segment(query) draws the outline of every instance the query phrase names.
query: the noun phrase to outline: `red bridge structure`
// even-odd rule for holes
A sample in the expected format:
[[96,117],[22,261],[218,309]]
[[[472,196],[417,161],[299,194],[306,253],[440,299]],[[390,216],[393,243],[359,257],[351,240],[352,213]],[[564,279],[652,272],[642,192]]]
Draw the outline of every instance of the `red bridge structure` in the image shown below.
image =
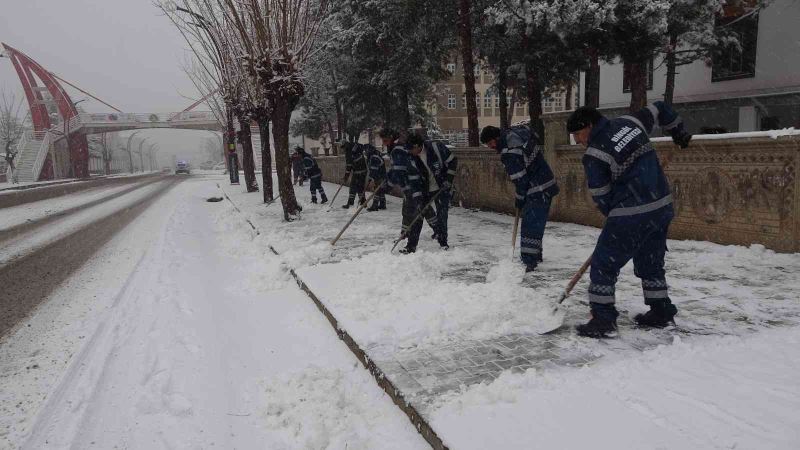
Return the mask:
[[[223,126],[211,111],[190,111],[198,102],[180,113],[125,113],[52,73],[25,54],[6,44],[2,44],[3,54],[11,60],[22,85],[30,110],[32,129],[25,132],[17,147],[16,163],[19,181],[38,181],[59,178],[87,178],[89,174],[89,147],[86,135],[138,129],[168,128],[222,131]],[[109,113],[82,113],[78,111],[70,96],[59,81],[63,82],[115,110]]]

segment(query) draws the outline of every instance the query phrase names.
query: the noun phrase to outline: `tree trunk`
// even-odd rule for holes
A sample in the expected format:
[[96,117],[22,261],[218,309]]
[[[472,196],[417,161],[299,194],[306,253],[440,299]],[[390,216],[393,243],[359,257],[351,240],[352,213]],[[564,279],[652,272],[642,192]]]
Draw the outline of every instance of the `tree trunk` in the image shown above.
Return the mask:
[[223,158],[225,162],[226,169],[230,170],[229,166],[230,163],[228,154],[232,151],[235,155],[235,131],[232,112],[230,108],[226,106],[226,120],[225,129],[223,133]]
[[407,86],[401,87],[400,97],[401,107],[402,109],[403,129],[407,130],[412,127],[412,123],[410,110],[409,106],[409,96]]
[[630,84],[631,96],[629,109],[631,113],[638,111],[647,105],[647,60],[641,61],[631,62],[627,64],[628,78]]
[[678,37],[677,33],[671,32],[670,35],[669,46],[669,50],[666,55],[666,66],[667,70],[666,77],[666,83],[664,95],[664,101],[668,106],[672,106],[674,97],[676,70],[676,56],[675,52],[677,49]]
[[271,168],[272,164],[270,137],[269,123],[269,119],[263,119],[258,122],[261,140],[261,161],[263,196],[265,203],[273,201],[273,187],[272,172]]
[[542,90],[538,72],[535,66],[531,63],[526,63],[525,67],[526,83],[528,102],[528,109],[531,127],[538,123],[542,113]]
[[472,30],[470,17],[471,13],[471,0],[459,0],[459,12],[458,27],[461,46],[463,64],[467,110],[468,134],[468,145],[471,147],[479,147],[478,115],[476,101],[475,79],[473,55],[472,40]]
[[296,199],[292,182],[289,152],[289,127],[292,109],[288,99],[282,97],[278,97],[275,103],[275,107],[272,118],[275,146],[275,160],[278,182],[278,188],[285,220],[291,220],[296,216],[299,209]]
[[502,129],[506,129],[510,127],[510,122],[507,93],[507,76],[505,64],[501,64],[498,71],[497,78],[497,87],[499,98],[500,128]]
[[338,86],[335,70],[331,70],[331,75],[333,82],[333,87],[334,93],[333,97],[335,109],[337,127],[336,136],[331,135],[332,139],[334,139],[339,142],[341,142],[343,138],[343,134],[345,126],[344,116],[340,98],[339,97],[337,88]]
[[[528,101],[528,113],[531,129],[537,130],[542,112],[542,86],[538,70],[534,62],[529,57],[524,64],[526,93]],[[526,34],[522,38],[523,49],[529,51],[532,45],[530,36]]]
[[392,110],[393,100],[391,96],[387,93],[384,103],[384,128],[392,128]]
[[[329,122],[327,122],[328,134],[328,135],[330,139],[330,148],[334,148],[334,142],[336,139],[334,135],[333,129],[333,125]],[[331,153],[327,147],[325,149],[325,154],[327,157]]]
[[573,91],[572,93],[573,86],[571,82],[570,81],[567,85],[565,95],[565,111],[569,111],[573,109],[572,103]]
[[518,96],[517,88],[514,88],[512,92],[511,101],[509,105],[509,122],[512,123],[514,122],[514,117]]
[[586,72],[585,77],[585,87],[584,91],[585,105],[590,106],[595,108],[599,107],[600,76],[599,55],[599,50],[596,48],[591,48],[588,50],[589,68]]
[[240,116],[238,119],[240,127],[238,134],[238,141],[242,148],[242,162],[245,179],[246,188],[248,193],[258,191],[258,187],[255,174],[255,164],[254,160],[250,126],[250,121]]

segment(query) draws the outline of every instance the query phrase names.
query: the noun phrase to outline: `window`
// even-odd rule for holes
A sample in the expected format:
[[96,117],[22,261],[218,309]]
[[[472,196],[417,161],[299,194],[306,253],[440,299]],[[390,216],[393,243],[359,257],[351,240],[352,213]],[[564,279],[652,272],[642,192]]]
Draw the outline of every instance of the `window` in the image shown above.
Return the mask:
[[456,94],[448,94],[447,107],[449,109],[456,109]]
[[480,92],[476,92],[476,106],[480,107],[481,101],[481,94]]
[[480,65],[476,63],[475,65],[474,63],[474,75],[479,78],[481,71]]
[[716,52],[712,59],[712,82],[715,82],[755,77],[758,27],[758,13],[747,16],[735,16],[725,17],[718,21],[718,27],[731,33],[736,42]]
[[446,65],[446,69],[451,75],[455,73],[456,71],[456,64],[454,63],[449,63]]
[[493,100],[493,96],[487,93],[484,98],[484,108],[491,108],[492,106]]
[[467,104],[466,95],[464,92],[462,95],[462,101],[463,109],[466,110],[467,108]]
[[495,108],[499,108],[499,104],[500,96],[498,95],[499,96],[494,96],[494,106]]
[[[647,63],[647,83],[646,90],[653,90],[653,79],[654,59],[651,57]],[[629,66],[626,62],[623,66],[623,93],[631,92],[629,77]]]
[[554,96],[550,95],[543,99],[543,112],[556,112],[564,110],[564,102],[563,104],[564,97],[562,93],[558,93]]

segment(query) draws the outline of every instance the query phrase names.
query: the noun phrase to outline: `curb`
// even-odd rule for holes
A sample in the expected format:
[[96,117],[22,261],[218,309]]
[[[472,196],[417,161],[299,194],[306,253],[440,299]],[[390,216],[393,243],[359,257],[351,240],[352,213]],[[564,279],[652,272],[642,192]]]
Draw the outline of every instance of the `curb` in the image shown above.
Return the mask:
[[[372,375],[379,387],[383,389],[408,418],[420,434],[434,450],[450,450],[435,431],[416,409],[413,405],[408,402],[402,392],[398,389],[394,385],[384,373],[350,335],[346,330],[339,326],[339,322],[319,298],[296,273],[293,267],[289,271],[300,289],[311,299],[333,328],[337,335],[346,345],[361,363]],[[237,212],[244,216],[244,214],[227,194],[221,186],[217,184],[224,196],[231,204]],[[260,230],[245,216],[244,219],[257,235],[261,235]],[[280,256],[273,246],[268,244],[269,249],[274,255]]]

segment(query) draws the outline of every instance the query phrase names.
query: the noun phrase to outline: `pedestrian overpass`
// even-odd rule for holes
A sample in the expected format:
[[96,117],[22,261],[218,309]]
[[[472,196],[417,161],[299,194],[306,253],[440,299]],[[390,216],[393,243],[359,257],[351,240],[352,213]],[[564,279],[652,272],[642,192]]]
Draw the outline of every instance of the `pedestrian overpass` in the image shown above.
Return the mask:
[[[118,109],[51,73],[25,54],[6,44],[2,44],[2,55],[10,59],[22,84],[29,107],[33,129],[25,132],[18,144],[15,162],[18,181],[25,182],[67,177],[62,168],[68,168],[71,176],[82,179],[89,176],[89,149],[87,135],[133,130],[154,129],[177,129],[223,131],[223,125],[212,112],[191,110],[201,102],[197,102],[182,112],[168,113],[128,113]],[[108,106],[114,112],[104,113],[85,113],[79,112],[60,80]],[[11,179],[10,166],[7,170],[7,177]],[[59,152],[58,148],[65,148],[66,152]]]

